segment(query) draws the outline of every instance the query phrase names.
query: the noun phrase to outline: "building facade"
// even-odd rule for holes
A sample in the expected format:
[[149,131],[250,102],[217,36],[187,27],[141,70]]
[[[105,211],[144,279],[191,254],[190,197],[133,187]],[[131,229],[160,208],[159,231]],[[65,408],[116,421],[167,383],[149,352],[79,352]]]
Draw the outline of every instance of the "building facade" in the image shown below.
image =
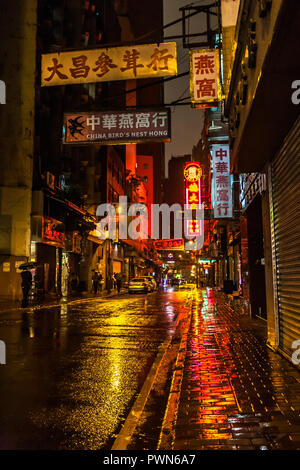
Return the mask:
[[253,315],[266,317],[268,328],[268,344],[291,360],[293,352],[293,342],[300,339],[300,267],[299,262],[300,248],[299,241],[300,229],[298,216],[300,208],[300,195],[298,190],[300,181],[300,132],[299,109],[293,96],[295,92],[294,82],[298,79],[295,52],[299,46],[298,26],[300,19],[299,1],[284,2],[280,0],[260,2],[252,2],[245,0],[240,2],[233,44],[232,67],[230,83],[226,104],[226,114],[229,118],[232,171],[242,174],[242,204],[244,224],[248,225],[248,253],[250,301]]
[[[93,271],[99,272],[102,277],[102,288],[109,290],[113,287],[113,274],[117,273],[128,279],[127,243],[118,240],[101,240],[97,235],[97,207],[102,203],[118,204],[119,197],[131,192],[129,176],[136,177],[136,155],[149,155],[153,160],[153,200],[160,200],[164,163],[164,143],[127,144],[110,146],[99,143],[91,145],[63,145],[64,113],[72,112],[79,113],[135,107],[159,106],[163,104],[163,84],[152,85],[154,80],[131,80],[45,87],[41,87],[41,54],[69,50],[82,50],[127,44],[159,43],[162,38],[162,0],[156,0],[150,5],[147,1],[79,0],[39,0],[26,2],[17,2],[18,8],[7,3],[0,6],[6,11],[1,16],[1,44],[10,43],[13,52],[1,51],[4,58],[3,80],[7,83],[7,104],[0,109],[1,129],[0,138],[4,156],[1,160],[0,193],[1,240],[0,249],[0,296],[15,299],[21,298],[21,278],[18,266],[23,262],[36,263],[33,271],[33,295],[37,297],[47,294],[60,295],[91,291]],[[137,244],[137,258],[146,259],[148,255],[147,242]],[[17,89],[21,92],[15,97],[11,96],[11,89]],[[13,77],[13,67],[19,71]],[[139,260],[140,269],[145,263]]]

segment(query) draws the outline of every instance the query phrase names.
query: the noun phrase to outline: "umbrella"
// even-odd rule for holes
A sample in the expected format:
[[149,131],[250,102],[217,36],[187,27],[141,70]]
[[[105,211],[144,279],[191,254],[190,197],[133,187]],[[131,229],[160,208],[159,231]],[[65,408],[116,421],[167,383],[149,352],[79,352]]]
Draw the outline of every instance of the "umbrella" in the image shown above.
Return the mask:
[[26,262],[28,263],[24,263],[19,266],[19,269],[22,270],[28,269],[32,269],[38,266],[38,263],[34,262]]

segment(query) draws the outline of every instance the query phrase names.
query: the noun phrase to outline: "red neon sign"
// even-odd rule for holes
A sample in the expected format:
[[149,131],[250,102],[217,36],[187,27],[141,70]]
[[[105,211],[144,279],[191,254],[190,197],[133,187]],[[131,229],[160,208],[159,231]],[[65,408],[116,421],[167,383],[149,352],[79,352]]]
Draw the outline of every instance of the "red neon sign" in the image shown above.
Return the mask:
[[[186,190],[185,201],[188,209],[194,210],[201,207],[201,184],[202,168],[198,162],[188,162],[184,170],[184,174],[186,182]],[[187,221],[187,236],[192,237],[200,236],[202,227],[201,226],[201,221],[194,219]]]

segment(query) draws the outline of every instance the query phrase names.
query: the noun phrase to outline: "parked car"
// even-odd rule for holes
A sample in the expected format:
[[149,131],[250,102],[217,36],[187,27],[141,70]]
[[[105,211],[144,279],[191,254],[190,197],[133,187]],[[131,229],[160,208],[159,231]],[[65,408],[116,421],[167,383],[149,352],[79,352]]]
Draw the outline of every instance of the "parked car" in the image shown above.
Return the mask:
[[129,283],[128,290],[129,288],[129,293],[138,292],[142,292],[147,293],[152,291],[152,285],[146,277],[141,277],[137,278],[133,278]]
[[157,284],[155,280],[152,276],[146,276],[146,279],[151,283],[152,287],[152,291],[156,290],[157,288]]
[[193,289],[195,286],[195,284],[190,282],[190,281],[185,280],[181,280],[179,286],[179,288],[184,289]]

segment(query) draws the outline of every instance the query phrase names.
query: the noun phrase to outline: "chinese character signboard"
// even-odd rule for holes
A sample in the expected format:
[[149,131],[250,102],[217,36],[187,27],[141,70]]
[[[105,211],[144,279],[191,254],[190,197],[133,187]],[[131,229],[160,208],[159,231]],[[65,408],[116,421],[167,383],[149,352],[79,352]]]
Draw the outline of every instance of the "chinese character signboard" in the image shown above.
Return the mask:
[[168,250],[176,251],[180,250],[180,251],[184,250],[184,240],[182,239],[166,239],[162,240],[156,240],[154,243],[155,249],[161,251]]
[[214,210],[214,219],[223,218],[232,218],[232,193],[231,186],[230,163],[229,146],[225,144],[216,144],[212,146],[211,151],[213,166],[212,198]]
[[190,86],[191,102],[195,105],[204,105],[208,103],[214,104],[222,99],[222,95],[220,81],[220,72],[219,49],[201,49],[199,50],[190,50]]
[[[200,164],[197,162],[190,162],[186,164],[184,171],[185,181],[185,202],[187,209],[195,210],[201,206],[201,182],[202,170]],[[199,237],[203,232],[203,222],[193,217],[192,216],[192,220],[187,220],[187,226],[186,235],[189,237]]]
[[101,112],[89,113],[65,114],[64,119],[64,143],[96,143],[115,144],[140,142],[147,141],[158,141],[169,142],[171,139],[170,114],[169,109],[154,110],[106,111]]
[[65,237],[64,224],[61,222],[56,220],[49,217],[43,217],[42,234],[42,242],[46,244],[52,245],[57,247],[64,248],[65,244]]
[[184,170],[184,174],[185,178],[188,182],[197,182],[199,181],[201,176],[202,176],[202,170],[198,163],[194,163],[194,162],[190,164],[186,164],[186,166]]
[[244,212],[253,201],[255,197],[259,194],[261,194],[265,191],[267,187],[266,174],[256,173],[249,174],[240,174],[240,200],[242,209]]
[[177,74],[177,51],[175,42],[168,43],[128,46],[103,49],[85,50],[70,52],[50,53],[42,55],[42,69],[41,82],[42,86],[48,86],[105,81],[124,80],[141,78],[171,76]]

